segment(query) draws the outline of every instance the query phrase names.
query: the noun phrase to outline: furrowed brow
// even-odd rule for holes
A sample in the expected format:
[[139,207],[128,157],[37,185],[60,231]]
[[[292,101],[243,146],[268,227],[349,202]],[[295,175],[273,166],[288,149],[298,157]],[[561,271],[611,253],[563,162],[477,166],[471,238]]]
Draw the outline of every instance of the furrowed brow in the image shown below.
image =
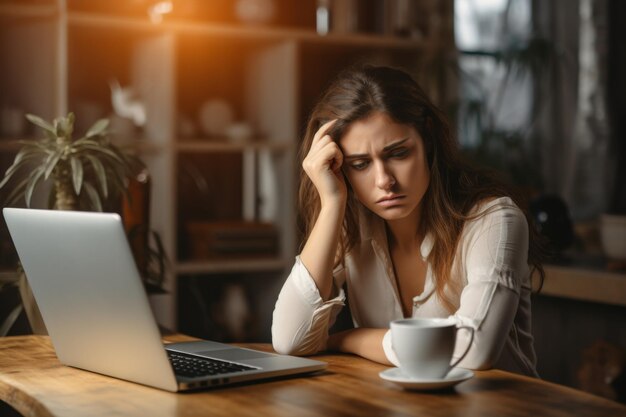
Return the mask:
[[[383,148],[382,153],[386,153],[400,146],[410,139],[411,138],[407,137],[402,139],[401,139],[388,145]],[[370,158],[368,154],[352,154],[350,155],[344,155],[344,160],[354,160]]]
[[368,158],[370,156],[367,154],[353,154],[351,155],[344,155],[344,160],[355,160]]
[[388,145],[383,148],[383,152],[387,152],[395,148],[400,146],[410,139],[407,137],[405,138],[395,142]]

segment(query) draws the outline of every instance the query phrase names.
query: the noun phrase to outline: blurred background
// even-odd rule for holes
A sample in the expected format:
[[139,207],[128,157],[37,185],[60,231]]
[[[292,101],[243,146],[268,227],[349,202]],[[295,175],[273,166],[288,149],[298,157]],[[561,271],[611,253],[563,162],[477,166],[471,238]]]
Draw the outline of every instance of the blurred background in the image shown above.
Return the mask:
[[[623,318],[626,311],[626,80],[626,28],[626,2],[613,0],[173,0],[0,0],[0,170],[6,171],[20,148],[19,140],[41,137],[41,133],[23,117],[30,112],[48,120],[72,112],[76,114],[75,133],[82,134],[99,118],[109,118],[112,143],[142,158],[150,175],[141,178],[134,192],[147,208],[132,220],[153,231],[159,243],[145,237],[147,250],[162,268],[146,285],[157,318],[164,328],[225,341],[270,341],[271,312],[279,290],[293,262],[301,240],[296,227],[295,199],[298,173],[296,154],[310,109],[331,78],[342,68],[359,63],[390,65],[408,70],[449,116],[464,154],[473,161],[497,169],[502,177],[522,190],[537,228],[547,240],[552,252],[543,289],[533,297],[533,322],[541,377],[624,401],[626,331]],[[16,278],[17,258],[3,223],[0,237],[0,335],[46,331],[33,325],[35,318],[22,301],[28,297]],[[47,207],[44,190],[35,190],[32,206]],[[0,189],[2,204],[11,199],[12,182]],[[24,206],[22,199],[10,205]]]

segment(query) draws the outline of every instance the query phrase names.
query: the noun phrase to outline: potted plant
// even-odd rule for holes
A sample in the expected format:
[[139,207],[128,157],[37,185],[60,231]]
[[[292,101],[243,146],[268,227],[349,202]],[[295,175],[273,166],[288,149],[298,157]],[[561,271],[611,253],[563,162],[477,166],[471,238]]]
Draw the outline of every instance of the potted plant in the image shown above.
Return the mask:
[[[70,113],[65,117],[55,118],[52,124],[33,114],[25,115],[30,122],[42,129],[44,136],[40,139],[20,141],[21,147],[0,183],[0,189],[13,184],[5,205],[10,206],[23,202],[27,207],[31,207],[33,194],[38,190],[43,193],[50,209],[96,211],[122,209],[125,219],[135,215],[127,229],[135,257],[143,260],[139,266],[147,286],[153,289],[163,283],[165,251],[157,235],[147,229],[147,201],[137,201],[149,195],[146,189],[149,185],[146,168],[139,158],[118,148],[109,140],[107,128],[109,123],[107,119],[98,120],[80,139],[73,139],[74,114]],[[19,284],[23,305],[34,333],[45,333],[45,327],[28,286],[25,275],[18,265]],[[140,192],[130,193],[129,186]]]

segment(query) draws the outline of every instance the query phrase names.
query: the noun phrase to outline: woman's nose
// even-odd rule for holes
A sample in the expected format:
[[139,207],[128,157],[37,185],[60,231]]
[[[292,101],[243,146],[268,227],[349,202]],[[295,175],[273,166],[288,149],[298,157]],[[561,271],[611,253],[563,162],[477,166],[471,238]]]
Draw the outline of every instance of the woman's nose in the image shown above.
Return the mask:
[[375,184],[379,189],[388,190],[397,182],[394,177],[387,167],[386,167],[384,163],[375,163],[375,168],[376,166],[375,173],[376,177],[375,180]]

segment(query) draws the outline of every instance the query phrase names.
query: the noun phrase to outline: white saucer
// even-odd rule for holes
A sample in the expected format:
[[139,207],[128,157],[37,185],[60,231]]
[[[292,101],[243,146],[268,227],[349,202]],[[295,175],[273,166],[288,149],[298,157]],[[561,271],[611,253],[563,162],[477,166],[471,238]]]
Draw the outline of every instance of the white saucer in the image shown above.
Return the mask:
[[474,373],[470,370],[462,368],[453,368],[444,378],[438,379],[418,379],[409,377],[402,373],[399,368],[391,368],[379,373],[379,376],[383,379],[394,383],[401,386],[406,389],[413,390],[431,390],[451,387],[457,384],[473,377]]

